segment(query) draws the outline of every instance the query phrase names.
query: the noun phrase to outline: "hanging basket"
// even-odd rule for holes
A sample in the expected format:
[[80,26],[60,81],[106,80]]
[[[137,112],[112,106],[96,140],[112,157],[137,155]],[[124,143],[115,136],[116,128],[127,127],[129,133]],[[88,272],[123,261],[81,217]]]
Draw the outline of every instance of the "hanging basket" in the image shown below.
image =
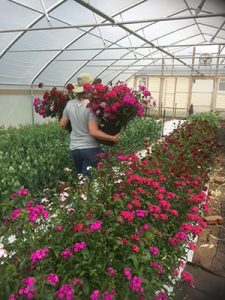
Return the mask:
[[[120,126],[116,126],[116,125],[112,123],[113,124],[108,124],[108,123],[106,124],[102,127],[99,128],[105,133],[110,135],[114,135],[113,136],[117,134],[121,131],[121,127]],[[99,143],[105,145],[110,146],[114,146],[115,144],[114,142],[108,141],[97,139],[96,139]]]

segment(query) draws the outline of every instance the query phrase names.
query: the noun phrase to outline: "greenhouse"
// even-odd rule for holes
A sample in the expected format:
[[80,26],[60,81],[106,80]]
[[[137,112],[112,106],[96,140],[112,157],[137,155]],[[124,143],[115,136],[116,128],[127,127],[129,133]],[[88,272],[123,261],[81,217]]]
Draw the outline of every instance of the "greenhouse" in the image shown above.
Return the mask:
[[0,300],[36,299],[41,300],[156,300],[211,299],[224,300],[224,272],[225,162],[225,0],[107,0],[1,0],[0,27],[0,211],[2,222],[0,228]]

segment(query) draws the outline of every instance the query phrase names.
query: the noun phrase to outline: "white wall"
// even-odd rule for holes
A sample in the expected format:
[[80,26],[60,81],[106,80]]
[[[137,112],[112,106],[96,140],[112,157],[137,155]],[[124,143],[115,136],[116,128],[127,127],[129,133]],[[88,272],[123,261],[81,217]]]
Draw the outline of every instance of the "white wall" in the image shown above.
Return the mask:
[[[152,76],[143,76],[136,77],[135,81],[136,87],[139,82],[143,82],[147,85],[149,90],[153,93],[153,96],[156,95],[157,105],[158,107],[166,110],[166,115],[169,116],[186,117],[188,106],[192,103],[194,107],[194,113],[209,112],[212,108],[216,111],[218,111],[222,114],[225,110],[225,90],[223,91],[219,90],[219,84],[213,84],[217,82],[217,78],[213,77],[203,78],[196,78],[194,81],[192,77],[158,76],[156,77]],[[221,80],[225,80],[225,78],[221,78]],[[218,82],[221,81],[219,77]]]
[[31,124],[36,123],[44,123],[48,122],[48,120],[43,118],[33,111],[33,96],[26,94],[22,95],[22,94],[17,95],[15,94],[11,95],[7,94],[0,94],[0,126],[8,127],[11,126],[15,127],[21,125]]

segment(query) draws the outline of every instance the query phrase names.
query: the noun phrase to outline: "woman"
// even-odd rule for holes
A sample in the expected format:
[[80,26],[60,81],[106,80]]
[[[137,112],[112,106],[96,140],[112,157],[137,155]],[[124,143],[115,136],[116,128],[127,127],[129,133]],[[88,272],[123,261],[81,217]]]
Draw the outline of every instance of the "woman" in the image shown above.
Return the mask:
[[96,140],[96,138],[101,140],[110,141],[116,143],[120,140],[119,134],[113,136],[107,134],[100,130],[97,117],[86,107],[88,95],[84,93],[83,85],[86,83],[92,84],[93,80],[92,76],[89,74],[84,73],[84,74],[79,75],[78,79],[77,84],[74,85],[74,89],[75,99],[68,102],[63,112],[63,115],[60,121],[60,126],[65,129],[69,121],[71,122],[72,130],[70,137],[70,149],[72,158],[74,162],[75,166],[77,172],[83,174],[84,176],[88,176],[88,167],[96,167],[98,161],[96,156],[101,152],[100,144]]

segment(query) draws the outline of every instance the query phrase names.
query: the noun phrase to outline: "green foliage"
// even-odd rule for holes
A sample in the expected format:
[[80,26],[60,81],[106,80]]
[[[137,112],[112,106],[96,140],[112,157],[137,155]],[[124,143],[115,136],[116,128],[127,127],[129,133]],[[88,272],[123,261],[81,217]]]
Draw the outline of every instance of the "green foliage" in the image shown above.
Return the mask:
[[213,128],[219,127],[221,119],[218,113],[216,112],[206,112],[202,113],[194,114],[189,117],[188,116],[188,121],[207,121],[211,127],[215,127]]
[[[63,170],[66,167],[73,168],[71,158],[69,152],[69,136],[68,132],[63,130],[59,127],[57,122],[52,122],[44,125],[30,125],[24,126],[18,129],[14,128],[4,129],[0,130],[0,163],[1,167],[0,180],[0,194],[8,195],[18,189],[23,187],[31,190],[34,195],[46,187],[50,188],[55,187],[57,181],[66,179]],[[158,136],[160,125],[150,119],[136,119],[130,123],[126,130],[123,132],[121,141],[119,145],[115,147],[115,150],[120,150],[126,152],[134,151],[143,148],[143,139],[147,136],[154,139]]]
[[157,122],[154,120],[150,118],[146,118],[138,119],[140,118],[135,118],[134,120],[129,123],[125,130],[122,131],[121,141],[115,146],[114,146],[113,150],[117,151],[121,151],[124,153],[133,153],[137,151],[142,150],[144,146],[143,144],[144,140],[146,137],[150,138],[151,143],[154,143],[160,136],[162,130],[162,126],[161,122]]
[[68,148],[69,142],[69,137],[68,133],[59,128],[58,123],[48,123],[50,124],[40,125],[24,126],[18,129],[12,128],[0,130],[0,163],[1,167],[0,178],[0,182],[1,194],[8,195],[19,188],[24,187],[36,193],[45,187],[55,187],[56,181],[60,179],[63,180],[63,168],[67,167],[71,167],[71,161]]

